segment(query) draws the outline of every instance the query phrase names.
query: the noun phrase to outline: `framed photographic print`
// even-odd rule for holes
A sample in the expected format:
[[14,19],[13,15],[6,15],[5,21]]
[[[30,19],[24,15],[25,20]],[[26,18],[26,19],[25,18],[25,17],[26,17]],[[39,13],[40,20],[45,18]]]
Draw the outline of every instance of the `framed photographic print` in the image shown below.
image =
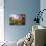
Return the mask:
[[17,15],[10,15],[9,18],[9,25],[25,25],[25,14],[21,14]]

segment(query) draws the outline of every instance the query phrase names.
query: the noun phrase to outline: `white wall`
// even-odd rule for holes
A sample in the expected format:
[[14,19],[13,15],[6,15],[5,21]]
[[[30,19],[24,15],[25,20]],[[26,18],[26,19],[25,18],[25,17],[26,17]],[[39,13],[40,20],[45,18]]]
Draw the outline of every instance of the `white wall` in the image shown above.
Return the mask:
[[4,10],[3,6],[4,6],[3,0],[0,0],[0,42],[4,41]]

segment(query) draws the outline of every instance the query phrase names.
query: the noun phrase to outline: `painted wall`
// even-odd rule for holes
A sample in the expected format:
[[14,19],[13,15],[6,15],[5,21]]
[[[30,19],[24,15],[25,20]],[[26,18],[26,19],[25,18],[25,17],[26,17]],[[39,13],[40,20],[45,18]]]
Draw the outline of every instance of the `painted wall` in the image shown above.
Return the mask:
[[[46,27],[46,11],[45,10],[42,16],[43,17],[43,22],[42,21],[40,21],[40,25],[45,26]],[[40,10],[46,9],[46,0],[42,0],[40,1]],[[45,44],[46,44],[46,37],[45,37]],[[46,36],[46,35],[45,36]]]
[[[46,10],[43,12],[42,18],[43,16],[43,21],[44,22],[40,21],[40,25],[45,26],[46,26]],[[41,0],[40,3],[40,7],[41,11],[44,9],[46,9],[46,4],[46,0]]]
[[[4,0],[5,4],[4,2],[4,21],[5,19],[4,24],[4,30],[5,40],[10,41],[17,41],[21,38],[25,36],[30,30],[31,32],[32,25],[35,25],[37,23],[33,22],[33,19],[37,16],[36,13],[37,12],[40,10],[40,0]],[[26,24],[23,26],[14,25],[16,26],[10,26],[8,22],[9,16],[12,14],[22,14],[20,13],[25,13],[26,15]]]

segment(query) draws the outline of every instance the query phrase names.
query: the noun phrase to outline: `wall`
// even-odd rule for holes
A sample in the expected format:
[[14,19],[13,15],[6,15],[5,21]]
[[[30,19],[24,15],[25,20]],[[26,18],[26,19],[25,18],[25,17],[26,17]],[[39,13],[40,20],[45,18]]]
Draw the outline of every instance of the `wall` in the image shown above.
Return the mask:
[[[46,10],[43,12],[42,18],[43,16],[43,21],[44,22],[40,21],[40,25],[45,26],[46,28]],[[46,9],[46,4],[46,0],[41,0],[40,3],[40,7],[41,11],[44,9]]]
[[[44,22],[40,21],[40,25],[44,26],[45,28],[46,26],[46,12],[45,10],[42,16],[43,17],[43,21]],[[46,0],[41,0],[40,3],[40,10],[46,9]],[[45,39],[45,45],[46,43],[46,37]],[[46,36],[46,35],[45,34],[45,36]]]
[[[33,22],[33,19],[38,15],[34,14],[40,10],[40,0],[4,0],[4,36],[5,40],[10,41],[17,41],[21,38],[25,36],[30,30],[31,32],[32,25],[36,24],[37,23]],[[11,14],[22,14],[20,13],[25,13],[26,15],[26,24],[23,26],[14,25],[16,26],[10,26],[8,23],[8,19]]]
[[3,42],[4,40],[4,10],[3,6],[4,6],[3,0],[0,0],[0,42]]

